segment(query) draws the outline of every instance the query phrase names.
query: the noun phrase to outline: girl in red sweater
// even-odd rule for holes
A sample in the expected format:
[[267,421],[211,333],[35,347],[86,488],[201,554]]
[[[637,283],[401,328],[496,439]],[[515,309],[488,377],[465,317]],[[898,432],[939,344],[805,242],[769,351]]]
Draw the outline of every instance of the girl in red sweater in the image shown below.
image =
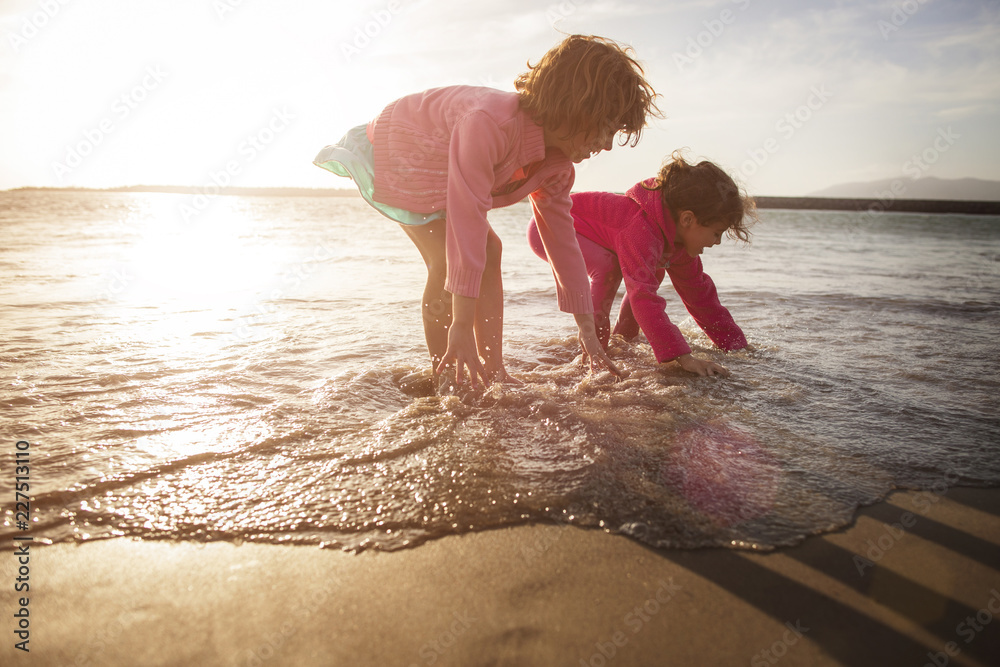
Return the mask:
[[[590,278],[597,334],[606,348],[611,333],[609,312],[623,278],[626,291],[614,332],[632,340],[642,329],[660,363],[674,360],[684,369],[700,375],[729,374],[722,365],[692,356],[690,348],[677,326],[671,323],[665,312],[666,301],[656,293],[666,274],[692,317],[718,347],[728,351],[748,347],[747,341],[727,309],[721,305],[714,283],[704,271],[699,257],[705,249],[720,244],[723,234],[749,243],[748,225],[756,220],[755,205],[722,169],[707,160],[691,166],[677,151],[656,177],[635,185],[624,195],[600,192],[572,194],[574,224]],[[543,259],[547,258],[534,218],[527,229],[531,248]]]
[[502,360],[503,291],[500,270],[501,243],[486,219],[488,210],[530,197],[541,241],[551,259],[560,309],[574,314],[579,330],[579,340],[593,368],[606,368],[619,375],[619,369],[610,361],[596,334],[585,264],[577,242],[570,210],[570,192],[574,179],[574,164],[611,147],[616,136],[636,144],[649,113],[656,112],[655,93],[627,49],[608,39],[575,35],[564,40],[515,81],[516,93],[469,86],[439,88],[407,96],[390,104],[374,120],[349,132],[339,143],[323,149],[313,162],[339,175],[351,177],[372,207],[401,225],[420,253],[429,273],[421,302],[425,336],[436,374],[454,364],[457,383],[508,379]]

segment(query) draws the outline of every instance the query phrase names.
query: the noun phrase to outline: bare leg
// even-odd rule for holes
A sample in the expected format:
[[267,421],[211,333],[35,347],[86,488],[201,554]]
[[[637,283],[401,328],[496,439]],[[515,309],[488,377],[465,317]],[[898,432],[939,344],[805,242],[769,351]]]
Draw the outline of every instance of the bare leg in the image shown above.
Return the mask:
[[503,362],[503,320],[504,300],[501,267],[502,245],[500,238],[491,229],[487,241],[486,263],[480,287],[480,297],[477,302],[475,330],[479,354],[483,358],[486,371],[491,381],[506,382],[519,382],[507,374]]
[[480,296],[477,302],[475,328],[477,345],[480,356],[484,359],[487,371],[491,376],[502,368],[502,346],[503,302],[502,279],[500,268],[500,259],[502,247],[499,237],[491,230],[487,240],[487,256],[480,287]]
[[419,250],[428,272],[427,280],[422,300],[422,316],[425,338],[434,368],[439,364],[447,349],[448,331],[452,322],[452,297],[444,288],[447,272],[445,230],[445,220],[437,220],[421,225],[400,225]]

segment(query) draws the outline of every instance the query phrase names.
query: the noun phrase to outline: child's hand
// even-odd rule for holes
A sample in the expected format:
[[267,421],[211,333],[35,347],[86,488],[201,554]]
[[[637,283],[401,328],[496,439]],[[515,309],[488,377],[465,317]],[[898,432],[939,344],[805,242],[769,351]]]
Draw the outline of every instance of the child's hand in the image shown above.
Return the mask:
[[688,371],[696,374],[700,376],[714,376],[716,375],[729,376],[730,372],[725,367],[710,361],[699,359],[689,353],[680,356],[675,359],[681,367]]
[[591,371],[597,371],[603,369],[607,369],[618,378],[623,378],[626,374],[611,361],[597,336],[593,314],[574,314],[579,330],[578,339],[582,347],[585,358],[589,360]]
[[489,379],[478,354],[474,331],[471,327],[466,328],[453,323],[449,331],[447,350],[434,372],[439,375],[454,361],[456,375],[455,382],[460,386],[467,377],[473,389],[478,387],[477,378],[481,378],[484,387],[489,385]]
[[447,348],[435,371],[436,375],[442,373],[453,360],[456,368],[456,384],[461,385],[467,376],[472,387],[477,389],[477,378],[481,378],[484,386],[489,386],[490,380],[479,356],[473,324],[476,305],[475,299],[453,295],[453,321],[448,333]]

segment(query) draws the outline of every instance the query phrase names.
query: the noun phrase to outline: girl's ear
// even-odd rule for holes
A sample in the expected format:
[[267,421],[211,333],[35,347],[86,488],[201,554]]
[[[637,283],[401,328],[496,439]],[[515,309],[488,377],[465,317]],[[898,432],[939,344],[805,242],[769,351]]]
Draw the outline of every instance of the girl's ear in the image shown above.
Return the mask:
[[684,210],[680,212],[678,223],[681,227],[687,228],[694,224],[697,224],[697,217],[692,211],[688,210]]

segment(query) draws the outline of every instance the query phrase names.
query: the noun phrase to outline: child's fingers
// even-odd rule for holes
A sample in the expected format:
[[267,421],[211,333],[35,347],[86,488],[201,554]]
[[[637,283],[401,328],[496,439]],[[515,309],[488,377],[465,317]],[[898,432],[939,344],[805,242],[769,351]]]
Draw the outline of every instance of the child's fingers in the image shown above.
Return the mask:
[[472,388],[474,389],[478,389],[478,384],[477,380],[482,374],[482,369],[480,364],[475,365],[466,363],[467,371],[467,377]]
[[481,361],[478,365],[478,372],[481,379],[483,387],[489,387],[491,384],[491,380],[490,375],[482,364]]
[[600,370],[605,369],[621,379],[623,375],[622,371],[605,355],[600,355],[602,356],[596,359],[592,357],[592,369]]
[[457,385],[462,385],[467,380],[474,390],[477,386],[477,371],[471,363],[465,361],[459,363],[456,379]]
[[435,374],[440,375],[453,363],[455,367],[455,385],[462,385],[467,381],[476,390],[479,386],[479,380],[482,380],[482,385],[487,388],[490,384],[488,374],[478,355],[465,356],[460,349],[454,352],[450,346],[435,368]]
[[614,364],[602,349],[598,357],[592,356],[590,357],[592,370],[599,370],[606,369],[619,378],[624,378],[624,373],[618,366]]
[[603,348],[598,342],[594,354],[589,350],[583,338],[580,338],[581,346],[583,354],[583,360],[585,363],[589,362],[589,366],[592,372],[596,372],[606,369],[613,373],[616,377],[621,378],[625,376],[624,372],[612,362]]
[[454,357],[450,356],[446,354],[438,363],[434,370],[435,374],[439,375],[443,373],[447,368],[450,363]]
[[483,387],[488,387],[490,383],[485,368],[478,359],[472,362],[456,359],[456,384],[461,385],[467,380],[473,389],[478,389],[481,381]]
[[714,376],[714,375],[729,376],[729,371],[724,367],[718,364],[710,362],[706,368],[707,375]]

